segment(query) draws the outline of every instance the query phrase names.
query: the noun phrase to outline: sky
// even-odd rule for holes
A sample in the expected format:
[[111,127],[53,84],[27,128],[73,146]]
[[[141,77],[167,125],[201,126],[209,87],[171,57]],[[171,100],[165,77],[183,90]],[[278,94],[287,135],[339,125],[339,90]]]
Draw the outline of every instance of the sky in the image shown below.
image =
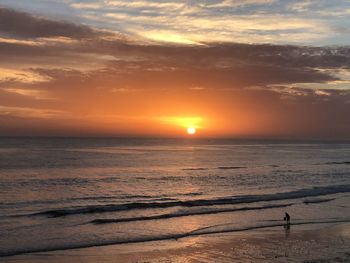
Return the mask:
[[94,136],[186,137],[187,127],[197,128],[196,137],[343,139],[350,139],[350,0],[307,0],[303,1],[279,0],[135,1],[109,0],[0,0],[0,136]]

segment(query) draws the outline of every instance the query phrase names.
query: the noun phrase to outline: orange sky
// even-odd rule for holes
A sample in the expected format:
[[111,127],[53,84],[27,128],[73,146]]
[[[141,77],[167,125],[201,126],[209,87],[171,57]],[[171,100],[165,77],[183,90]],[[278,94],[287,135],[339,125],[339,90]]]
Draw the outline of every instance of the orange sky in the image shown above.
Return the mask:
[[[256,36],[247,35],[246,31],[239,31],[240,38],[225,39],[215,38],[213,32],[205,33],[205,25],[190,34],[178,31],[173,33],[165,30],[148,29],[143,33],[134,34],[123,32],[106,22],[79,22],[85,8],[94,8],[77,4],[71,7],[80,10],[79,14],[64,17],[57,11],[57,15],[32,12],[28,4],[28,11],[9,4],[0,8],[0,72],[0,135],[81,136],[150,136],[170,137],[187,136],[186,129],[191,126],[197,128],[196,137],[275,138],[316,138],[337,139],[350,138],[350,47],[343,44],[319,47],[300,43],[283,43],[276,35],[267,43]],[[302,20],[296,18],[284,28],[292,33],[302,28]],[[262,35],[273,30],[272,17],[267,17],[264,27],[255,27]],[[131,6],[122,6],[126,10],[147,8],[147,1]],[[137,28],[134,23],[123,22],[124,28]],[[168,8],[181,8],[173,3],[169,3]],[[113,11],[115,15],[121,15],[119,9]],[[307,25],[301,32],[308,32]],[[254,23],[243,26],[254,27]],[[236,43],[235,39],[240,39],[242,43]],[[162,8],[150,5],[149,8]]]

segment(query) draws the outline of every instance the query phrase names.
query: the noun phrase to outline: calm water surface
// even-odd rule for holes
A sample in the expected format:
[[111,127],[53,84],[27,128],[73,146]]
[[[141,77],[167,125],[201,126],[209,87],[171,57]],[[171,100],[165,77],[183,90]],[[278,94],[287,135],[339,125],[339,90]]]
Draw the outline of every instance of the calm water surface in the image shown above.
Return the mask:
[[290,213],[294,224],[336,223],[350,220],[350,144],[313,142],[294,143],[260,141],[153,139],[23,138],[0,138],[0,257],[25,253],[153,240],[164,240],[186,236],[235,231],[240,231],[283,224],[282,218],[286,210]]

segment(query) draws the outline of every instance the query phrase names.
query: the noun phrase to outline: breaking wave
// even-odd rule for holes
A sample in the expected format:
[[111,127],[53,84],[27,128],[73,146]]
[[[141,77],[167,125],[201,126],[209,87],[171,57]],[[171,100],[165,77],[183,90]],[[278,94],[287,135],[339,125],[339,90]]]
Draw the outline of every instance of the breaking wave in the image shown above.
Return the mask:
[[121,211],[137,209],[170,208],[168,207],[198,207],[205,206],[224,205],[243,204],[267,201],[278,201],[282,200],[295,199],[333,194],[350,192],[350,185],[335,185],[331,186],[322,186],[297,190],[288,192],[270,194],[252,195],[248,195],[225,197],[214,199],[206,199],[188,200],[182,201],[178,200],[174,201],[154,202],[135,202],[120,204],[94,205],[77,207],[72,207],[60,209],[47,210],[31,214],[32,215],[42,215],[50,217],[59,217],[77,214],[86,214]]
[[288,203],[290,204],[285,204],[273,205],[249,207],[233,208],[214,209],[210,210],[197,211],[191,212],[192,211],[187,211],[175,213],[171,213],[152,216],[131,217],[129,218],[107,219],[96,219],[89,222],[91,223],[97,224],[118,223],[125,222],[144,221],[148,220],[167,219],[179,217],[191,216],[196,215],[204,215],[221,213],[241,211],[256,210],[268,209],[277,208],[287,207],[293,205],[293,203]]

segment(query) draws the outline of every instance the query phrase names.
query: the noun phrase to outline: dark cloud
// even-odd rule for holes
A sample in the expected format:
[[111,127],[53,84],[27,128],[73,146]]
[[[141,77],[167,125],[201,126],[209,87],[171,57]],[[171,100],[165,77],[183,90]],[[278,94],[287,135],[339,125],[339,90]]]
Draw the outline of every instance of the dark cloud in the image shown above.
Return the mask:
[[328,71],[321,71],[321,69],[347,69],[350,65],[350,53],[349,48],[317,48],[286,46],[244,45],[235,44],[222,46],[214,44],[208,47],[149,46],[132,44],[119,41],[97,41],[91,43],[83,41],[71,44],[61,44],[46,46],[31,46],[23,44],[0,43],[0,53],[3,63],[11,63],[13,60],[37,64],[37,70],[43,72],[40,68],[40,63],[52,63],[52,68],[57,64],[60,69],[65,62],[68,66],[72,60],[87,66],[103,56],[109,56],[105,63],[93,74],[99,74],[111,75],[116,80],[133,83],[133,76],[137,75],[139,79],[145,79],[150,86],[173,78],[176,83],[186,85],[196,85],[215,86],[219,81],[226,87],[242,87],[260,85],[296,83],[320,83],[338,79]]
[[5,34],[10,36],[35,38],[42,37],[65,37],[81,39],[95,37],[99,35],[106,34],[83,25],[78,25],[71,23],[59,21],[55,21],[40,17],[37,17],[30,14],[9,9],[5,8],[0,8],[0,33]]
[[[333,61],[333,68],[337,69],[346,67],[348,63],[345,55],[340,56],[337,54],[333,56],[326,52],[325,58],[320,51],[318,58],[314,58],[313,67],[305,56],[314,57],[313,52],[305,53],[306,48],[275,46],[243,45],[233,44],[229,46],[191,47],[174,47],[142,46],[122,44],[111,49],[106,48],[100,53],[114,56],[122,59],[110,61],[104,65],[104,69],[98,70],[89,74],[90,81],[97,84],[107,82],[111,85],[115,83],[136,88],[142,86],[142,88],[163,87],[167,81],[167,88],[176,88],[196,86],[203,86],[209,88],[242,88],[252,86],[267,86],[273,84],[320,83],[337,80],[335,76],[319,69],[329,68],[329,61]],[[42,69],[38,70],[42,73],[50,76],[54,79],[61,79],[61,75],[57,75],[57,71],[51,71]],[[82,73],[80,78],[85,79],[87,74]],[[92,52],[85,46],[85,52]],[[303,65],[303,61],[308,62]]]

